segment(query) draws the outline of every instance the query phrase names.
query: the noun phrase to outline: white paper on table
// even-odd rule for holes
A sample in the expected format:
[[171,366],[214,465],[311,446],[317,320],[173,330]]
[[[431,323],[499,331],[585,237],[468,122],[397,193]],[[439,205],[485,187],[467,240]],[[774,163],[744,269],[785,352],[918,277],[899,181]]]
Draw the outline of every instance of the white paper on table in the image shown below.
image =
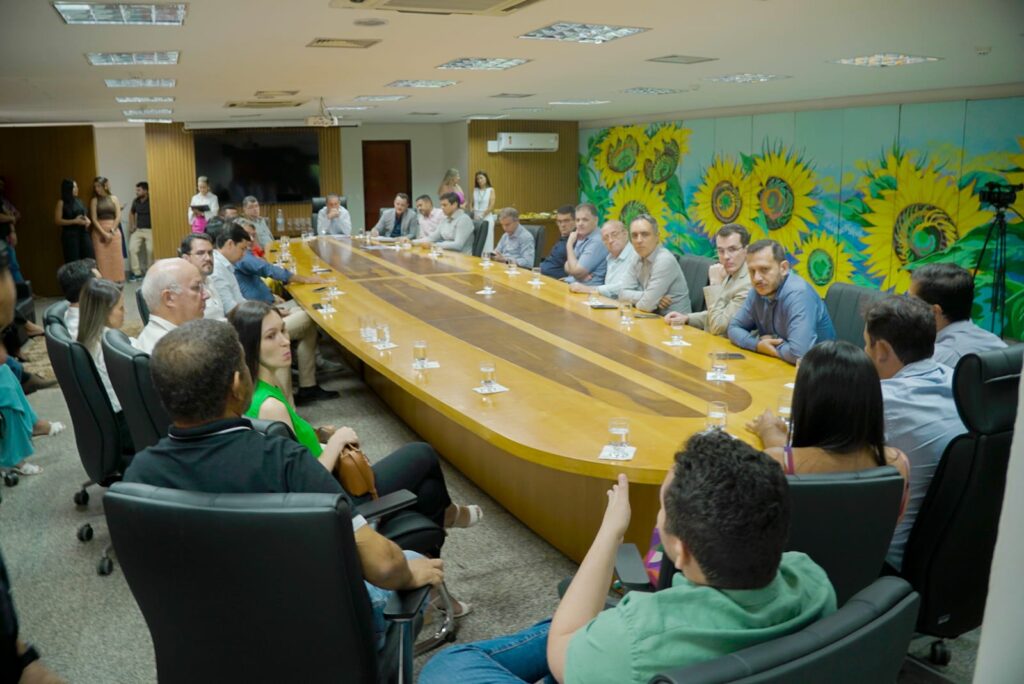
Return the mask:
[[473,390],[479,394],[486,395],[497,393],[506,392],[510,389],[497,383],[491,383],[488,385],[481,385],[473,388]]
[[320,266],[312,268],[312,272],[317,273],[328,273],[332,271],[333,270],[328,267],[318,267]]
[[665,345],[672,347],[681,347],[692,346],[691,343],[684,341],[675,342],[671,340],[661,342]]
[[440,363],[436,361],[426,360],[421,362],[417,361],[413,361],[413,370],[423,370],[440,368]]
[[380,351],[385,351],[399,347],[398,345],[392,342],[383,342],[381,343],[375,343],[374,348]]
[[735,382],[735,375],[729,374],[719,374],[711,372],[708,372],[706,378],[708,381],[723,382]]
[[633,446],[604,445],[598,459],[607,460],[624,461],[633,459],[637,448]]
[[795,389],[795,384],[794,382],[784,383],[784,387],[788,389]]
[[487,290],[481,290],[476,292],[475,294],[479,295],[488,296],[492,295],[496,293],[496,290],[493,289],[489,291]]

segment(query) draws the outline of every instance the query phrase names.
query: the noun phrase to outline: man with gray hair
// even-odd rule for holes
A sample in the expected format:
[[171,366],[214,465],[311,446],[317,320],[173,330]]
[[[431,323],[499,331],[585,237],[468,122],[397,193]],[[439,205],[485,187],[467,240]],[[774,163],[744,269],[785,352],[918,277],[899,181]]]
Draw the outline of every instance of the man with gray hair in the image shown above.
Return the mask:
[[261,249],[266,249],[268,244],[272,242],[274,238],[266,218],[260,215],[260,204],[258,200],[255,196],[249,195],[242,200],[242,211],[245,218],[250,221],[255,229],[256,239]]
[[570,283],[570,291],[580,293],[590,293],[595,292],[603,296],[614,298],[618,298],[620,292],[624,286],[632,282],[632,269],[637,259],[637,255],[630,242],[629,232],[621,221],[611,220],[604,224],[599,235],[608,252],[604,284],[597,286],[590,286],[577,282]]
[[147,353],[151,353],[157,342],[167,333],[188,321],[203,318],[207,296],[204,279],[198,268],[183,258],[169,258],[156,261],[147,272],[141,287],[143,299],[150,311],[149,321],[138,337],[133,342],[133,346]]
[[691,313],[691,304],[687,285],[679,263],[674,255],[661,245],[659,229],[656,219],[647,214],[642,214],[633,219],[630,225],[630,239],[638,258],[631,269],[631,283],[624,286],[619,295],[621,301],[632,302],[639,310],[664,315],[670,312]]
[[317,235],[352,235],[352,229],[351,216],[347,209],[341,205],[340,196],[334,193],[327,195],[326,204],[318,213],[317,222]]
[[493,256],[495,260],[505,262],[513,262],[522,268],[532,269],[535,262],[535,242],[532,234],[519,223],[519,213],[515,208],[505,207],[499,213],[498,220],[504,233],[500,239]]

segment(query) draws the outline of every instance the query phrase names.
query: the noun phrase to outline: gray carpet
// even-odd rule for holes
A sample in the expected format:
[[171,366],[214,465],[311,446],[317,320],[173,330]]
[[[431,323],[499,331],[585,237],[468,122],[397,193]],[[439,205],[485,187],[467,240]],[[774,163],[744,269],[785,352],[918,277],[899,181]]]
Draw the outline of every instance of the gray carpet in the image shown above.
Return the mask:
[[[22,477],[18,487],[0,489],[0,541],[12,579],[23,637],[35,643],[52,669],[76,683],[155,682],[155,669],[151,639],[145,623],[118,568],[108,577],[97,576],[96,563],[109,537],[102,522],[101,493],[94,488],[87,512],[74,507],[71,496],[86,478],[78,458],[69,416],[59,389],[53,388],[29,396],[40,417],[62,421],[70,428],[58,436],[37,438],[34,461],[45,469],[36,477]],[[468,530],[453,530],[444,548],[448,585],[456,597],[473,604],[473,613],[461,620],[460,642],[509,633],[550,615],[556,602],[555,584],[574,570],[574,564],[534,534],[447,464],[443,466],[454,501],[480,504],[486,513],[482,524]],[[348,425],[358,432],[371,460],[382,457],[416,437],[355,375],[346,371],[322,378],[324,386],[341,391],[341,399],[302,409],[312,424]],[[977,630],[952,643],[953,661],[946,675],[955,681],[970,682],[979,637]],[[83,544],[76,539],[76,527],[90,519],[97,530],[93,541]],[[128,321],[138,321],[133,293],[127,293]],[[926,681],[908,673],[901,677],[902,682]],[[916,650],[927,651],[926,641]]]

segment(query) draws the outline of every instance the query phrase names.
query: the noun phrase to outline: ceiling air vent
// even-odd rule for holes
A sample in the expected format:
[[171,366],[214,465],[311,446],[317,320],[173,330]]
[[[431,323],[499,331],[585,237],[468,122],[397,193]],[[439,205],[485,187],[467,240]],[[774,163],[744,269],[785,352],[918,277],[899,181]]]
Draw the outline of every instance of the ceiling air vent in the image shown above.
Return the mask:
[[382,41],[378,39],[354,39],[332,38],[314,38],[306,47],[324,48],[366,49]]
[[541,0],[331,0],[330,6],[334,8],[362,10],[375,9],[417,13],[440,14],[461,14],[495,16],[505,16]]
[[263,109],[286,108],[293,108],[302,106],[306,102],[302,100],[255,100],[253,101],[230,101],[225,103],[225,108],[246,109]]

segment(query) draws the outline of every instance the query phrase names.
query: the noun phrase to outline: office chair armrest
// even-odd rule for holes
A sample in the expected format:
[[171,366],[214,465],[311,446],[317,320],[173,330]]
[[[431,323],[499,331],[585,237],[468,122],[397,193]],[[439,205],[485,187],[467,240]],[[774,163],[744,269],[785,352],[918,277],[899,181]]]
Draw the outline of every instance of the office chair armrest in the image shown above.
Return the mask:
[[614,570],[621,584],[628,590],[650,592],[654,591],[639,551],[635,544],[626,543],[620,545],[617,551]]
[[408,507],[417,502],[417,497],[408,490],[398,490],[356,507],[357,512],[369,521],[380,518]]
[[415,589],[396,591],[392,593],[384,609],[384,619],[395,622],[409,622],[419,613],[431,590],[432,585],[426,585]]

